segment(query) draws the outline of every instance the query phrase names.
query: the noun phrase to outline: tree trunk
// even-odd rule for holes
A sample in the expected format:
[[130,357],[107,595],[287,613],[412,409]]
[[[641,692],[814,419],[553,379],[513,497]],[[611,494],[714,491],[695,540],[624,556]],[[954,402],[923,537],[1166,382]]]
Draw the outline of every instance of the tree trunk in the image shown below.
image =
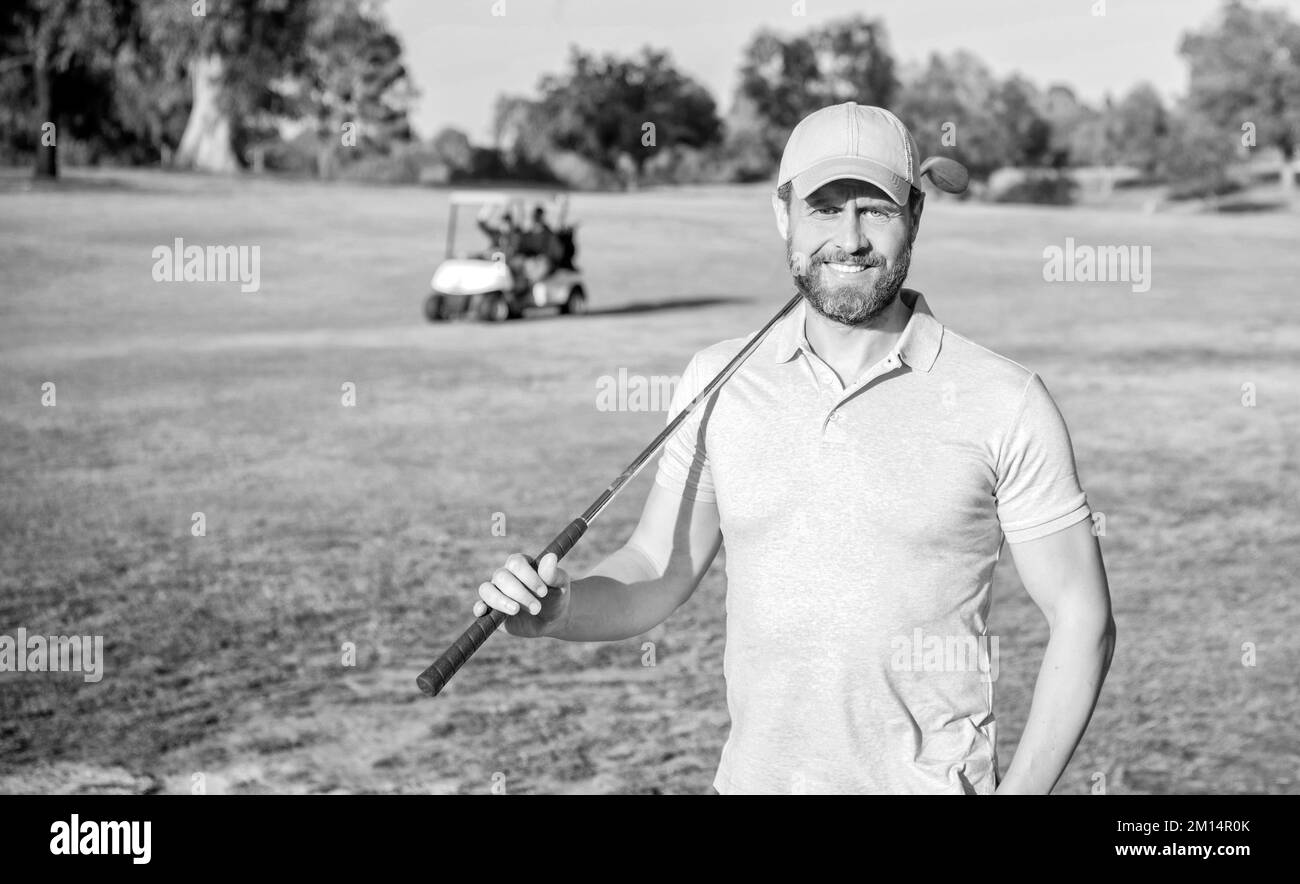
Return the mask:
[[[50,68],[49,47],[42,40],[34,49],[34,75],[37,110],[37,122],[40,132],[37,142],[34,173],[37,178],[55,178],[58,174],[57,151],[57,139],[59,135],[53,99],[53,74]],[[53,138],[48,139],[44,127],[46,123],[55,123]],[[50,139],[52,143],[46,144]]]
[[237,172],[239,167],[232,143],[232,125],[228,111],[222,104],[224,62],[218,54],[208,54],[192,60],[190,66],[193,102],[184,133],[175,155],[175,163],[178,167],[227,174]]
[[316,157],[316,172],[319,179],[327,180],[333,178],[335,169],[335,156],[333,144],[325,141],[317,148]]
[[1281,176],[1281,185],[1283,193],[1288,197],[1294,196],[1296,190],[1295,179],[1299,164],[1297,160],[1295,148],[1283,149]]

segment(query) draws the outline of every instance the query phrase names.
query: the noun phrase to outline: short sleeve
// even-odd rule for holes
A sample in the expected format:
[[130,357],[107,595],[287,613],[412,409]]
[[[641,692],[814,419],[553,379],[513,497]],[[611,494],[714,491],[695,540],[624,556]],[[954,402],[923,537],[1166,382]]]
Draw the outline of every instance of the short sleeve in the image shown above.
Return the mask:
[[995,493],[999,521],[1008,543],[1017,543],[1040,539],[1090,517],[1090,509],[1078,478],[1074,456],[1067,426],[1048,390],[1037,374],[1032,374],[1025,388],[1019,408],[999,447]]
[[[655,481],[667,489],[681,493],[683,497],[709,502],[716,500],[704,439],[702,421],[706,408],[703,403],[666,442],[660,459]],[[674,392],[667,420],[668,424],[695,398],[705,385],[700,376],[698,353],[689,362]]]

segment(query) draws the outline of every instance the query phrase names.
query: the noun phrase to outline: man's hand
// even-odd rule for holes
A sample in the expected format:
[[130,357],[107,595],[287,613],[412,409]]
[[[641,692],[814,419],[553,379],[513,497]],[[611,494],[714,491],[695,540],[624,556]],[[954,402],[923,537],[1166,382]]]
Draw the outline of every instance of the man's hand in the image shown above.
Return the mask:
[[534,570],[526,556],[517,553],[508,557],[503,567],[494,572],[491,580],[481,584],[478,589],[480,601],[476,602],[473,611],[475,618],[484,615],[490,607],[510,615],[504,623],[509,634],[525,637],[545,636],[549,627],[567,618],[571,596],[569,574],[558,567],[558,559],[553,553],[545,555]]

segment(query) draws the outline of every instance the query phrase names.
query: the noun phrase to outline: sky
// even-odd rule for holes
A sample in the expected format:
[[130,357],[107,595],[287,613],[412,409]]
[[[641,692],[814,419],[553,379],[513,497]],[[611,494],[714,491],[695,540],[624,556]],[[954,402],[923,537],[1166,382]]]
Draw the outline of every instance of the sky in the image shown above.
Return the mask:
[[[464,130],[475,142],[490,143],[493,104],[500,93],[532,96],[541,74],[563,70],[570,46],[628,55],[646,44],[669,51],[677,67],[707,86],[724,114],[732,103],[742,48],[760,27],[793,34],[858,12],[884,20],[893,52],[899,63],[923,62],[930,53],[972,49],[1000,77],[1017,71],[1041,87],[1063,81],[1087,102],[1096,103],[1108,93],[1119,96],[1141,80],[1149,81],[1168,99],[1185,91],[1186,69],[1177,52],[1182,33],[1205,26],[1220,6],[1220,0],[1103,0],[1105,15],[1093,15],[1096,0],[678,0],[388,0],[382,5],[390,24],[403,43],[409,69],[420,94],[412,120],[423,138],[448,125]],[[1271,0],[1270,5],[1300,4],[1300,0]]]

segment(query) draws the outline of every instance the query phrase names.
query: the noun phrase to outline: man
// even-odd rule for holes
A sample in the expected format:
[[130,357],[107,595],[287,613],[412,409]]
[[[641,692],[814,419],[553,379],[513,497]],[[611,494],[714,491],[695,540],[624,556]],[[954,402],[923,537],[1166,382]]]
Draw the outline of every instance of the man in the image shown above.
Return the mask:
[[[1039,376],[943,327],[920,294],[903,288],[924,205],[916,143],[897,117],[882,109],[848,103],[818,110],[796,126],[783,155],[773,207],[801,303],[667,444],[639,523],[625,546],[573,582],[549,555],[534,569],[518,554],[479,588],[478,615],[489,605],[510,614],[505,626],[512,634],[597,642],[640,635],[659,623],[690,596],[726,538],[727,636],[724,664],[732,726],[713,786],[718,792],[1049,793],[1064,770],[1095,707],[1115,639],[1106,577],[1064,421]],[[1050,635],[1022,742],[1003,778],[998,767],[993,699],[997,638],[986,634],[992,575],[1005,536],[1026,589],[1048,620]],[[695,353],[684,374],[672,410],[677,413],[745,342],[736,338]]]
[[520,248],[521,233],[508,207],[495,212],[492,206],[486,205],[480,210],[476,224],[488,239],[490,251],[500,252],[508,256],[515,254]]
[[539,205],[534,208],[529,226],[523,232],[521,251],[525,254],[524,271],[530,284],[547,277],[555,267],[552,255],[555,236],[545,219],[545,208]]
[[544,254],[548,252],[553,233],[546,221],[546,214],[544,206],[538,205],[532,210],[531,221],[526,230],[525,240],[527,245],[525,250],[533,254]]

